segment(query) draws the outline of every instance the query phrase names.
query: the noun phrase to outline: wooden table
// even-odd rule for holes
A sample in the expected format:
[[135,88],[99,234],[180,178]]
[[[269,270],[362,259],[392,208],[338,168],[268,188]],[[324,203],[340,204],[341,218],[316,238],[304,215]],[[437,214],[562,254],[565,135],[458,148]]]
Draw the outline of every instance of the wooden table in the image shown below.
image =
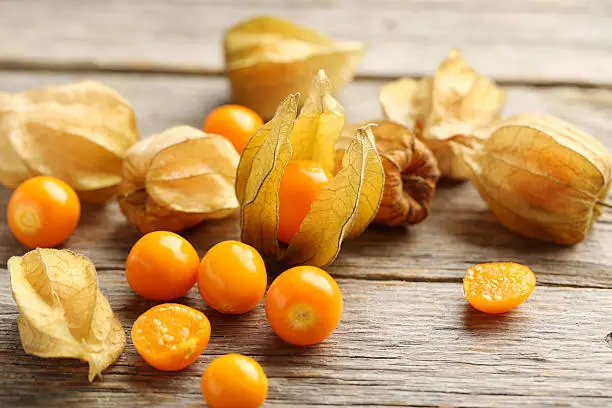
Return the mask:
[[[206,308],[194,289],[183,302],[206,311],[213,324],[212,340],[204,355],[188,369],[170,376],[146,366],[129,342],[119,361],[104,373],[103,380],[88,384],[86,365],[78,361],[42,359],[26,355],[20,346],[16,323],[17,309],[11,297],[6,266],[8,257],[26,252],[9,233],[2,210],[0,225],[0,406],[174,407],[203,405],[199,387],[200,374],[212,358],[232,351],[246,354],[260,361],[271,380],[267,407],[344,406],[439,406],[484,407],[545,406],[612,407],[612,340],[606,335],[612,331],[612,215],[603,215],[583,244],[566,248],[522,238],[501,227],[470,184],[442,185],[438,189],[432,216],[419,226],[392,230],[371,229],[359,238],[346,243],[338,260],[328,269],[338,280],[344,295],[345,309],[340,327],[325,343],[309,348],[294,348],[280,342],[267,326],[261,306],[243,317],[222,316]],[[228,85],[222,75],[221,37],[224,29],[246,17],[264,13],[281,16],[341,38],[367,41],[369,49],[356,81],[340,94],[350,122],[380,116],[377,95],[383,81],[400,76],[418,76],[431,72],[452,46],[461,46],[467,58],[477,69],[498,79],[508,92],[507,113],[538,111],[558,115],[593,133],[612,149],[612,4],[606,0],[567,0],[494,2],[487,0],[353,0],[237,0],[233,1],[159,0],[0,0],[0,91],[14,91],[90,77],[114,87],[133,103],[143,137],[179,123],[199,126],[206,112],[228,99]],[[123,275],[124,260],[138,235],[126,222],[113,202],[104,207],[85,205],[83,219],[73,237],[64,245],[88,255],[98,267],[100,286],[127,331],[136,317],[152,305],[130,291]],[[505,316],[487,316],[473,310],[464,300],[460,283],[468,265],[490,260],[511,260],[526,264],[537,273],[538,286],[527,303]],[[202,254],[217,241],[237,237],[236,219],[206,224],[186,235]],[[6,203],[10,191],[0,191],[0,202]]]

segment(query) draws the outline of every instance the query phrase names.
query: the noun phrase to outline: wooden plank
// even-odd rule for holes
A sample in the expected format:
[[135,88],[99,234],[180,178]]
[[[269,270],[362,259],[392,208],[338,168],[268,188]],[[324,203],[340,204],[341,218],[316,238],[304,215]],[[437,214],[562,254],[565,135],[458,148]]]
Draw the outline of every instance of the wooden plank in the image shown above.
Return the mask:
[[462,47],[469,61],[478,69],[503,81],[539,83],[559,82],[612,84],[612,71],[602,68],[612,66],[612,27],[609,23],[612,13],[612,6],[608,0],[572,0],[493,2],[486,0],[438,0],[432,1],[352,0],[275,0],[264,3],[258,0],[222,1],[175,0],[97,1],[65,0],[59,3],[37,0],[2,0],[0,13],[0,63],[25,66],[57,64],[74,67],[124,68],[192,72],[219,72],[222,68],[221,38],[224,30],[239,21],[255,15],[268,14],[286,18],[339,38],[364,41],[368,46],[368,54],[359,69],[360,74],[370,76],[419,76],[430,72],[453,47]]
[[[423,223],[406,229],[370,229],[361,238],[346,242],[340,257],[330,270],[337,276],[354,278],[458,281],[469,265],[478,262],[496,260],[512,260],[529,265],[536,271],[540,284],[612,288],[612,254],[608,249],[612,236],[612,217],[607,214],[597,222],[586,241],[572,248],[566,248],[522,238],[508,231],[497,222],[470,184],[450,185],[444,184],[439,187],[432,216]],[[0,90],[20,90],[52,83],[61,83],[88,77],[100,80],[117,89],[133,103],[143,136],[178,124],[199,125],[208,110],[227,100],[226,85],[222,79],[155,75],[148,76],[113,74],[76,74],[0,72]],[[612,126],[607,117],[612,104],[612,91],[568,88],[543,88],[509,87],[508,113],[515,113],[522,110],[550,112],[570,120],[599,136],[608,146],[612,148]],[[128,251],[139,235],[126,223],[115,203],[105,207],[86,205],[80,226],[65,246],[83,251],[101,268],[122,268]],[[360,81],[349,86],[340,98],[345,106],[349,121],[366,120],[380,115],[376,96],[382,83],[378,81]],[[218,241],[238,237],[237,219],[208,223],[187,234],[201,254]],[[15,241],[6,227],[5,214],[0,212],[0,261],[4,266],[9,256],[22,254],[25,249]],[[0,203],[8,200],[9,190],[0,190]]]
[[[488,316],[475,311],[463,299],[461,286],[456,283],[366,282],[349,279],[339,279],[345,305],[342,321],[334,334],[322,344],[309,348],[292,347],[279,341],[265,323],[263,306],[244,316],[223,316],[206,308],[195,289],[181,302],[203,310],[210,317],[213,329],[211,341],[203,356],[182,372],[167,374],[152,369],[138,356],[130,341],[117,363],[104,372],[104,378],[88,385],[86,364],[77,361],[43,359],[26,355],[20,346],[16,326],[17,309],[10,295],[7,270],[0,272],[0,369],[3,373],[0,389],[0,405],[54,406],[91,404],[98,407],[193,406],[200,404],[199,378],[205,366],[216,356],[230,352],[239,352],[253,357],[261,363],[270,380],[268,407],[345,406],[435,406],[505,407],[526,406],[608,407],[611,399],[612,351],[603,339],[612,328],[612,298],[610,290],[538,287],[526,304],[504,316]],[[99,271],[100,286],[128,333],[135,318],[153,304],[133,294],[124,280],[122,271]]]

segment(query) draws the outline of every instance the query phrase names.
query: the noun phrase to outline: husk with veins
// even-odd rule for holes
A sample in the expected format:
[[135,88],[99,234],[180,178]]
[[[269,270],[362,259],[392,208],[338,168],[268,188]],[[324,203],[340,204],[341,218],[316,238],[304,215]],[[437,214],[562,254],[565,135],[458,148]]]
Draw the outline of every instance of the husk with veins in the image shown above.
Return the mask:
[[241,240],[257,248],[267,260],[291,265],[302,264],[321,266],[329,264],[336,258],[344,238],[360,234],[375,216],[382,197],[384,175],[380,159],[374,146],[373,135],[368,128],[358,129],[351,140],[343,161],[344,168],[322,188],[297,232],[290,241],[286,249],[280,247],[277,237],[279,200],[278,190],[285,167],[290,159],[317,160],[327,169],[334,166],[334,146],[341,133],[344,122],[343,109],[331,95],[331,84],[324,72],[320,71],[310,87],[311,93],[306,100],[304,108],[296,119],[299,95],[290,95],[280,104],[274,117],[254,134],[245,147],[239,164],[236,185],[236,190],[241,209]]
[[122,325],[113,312],[107,300],[99,289],[95,267],[88,258],[65,250],[40,248],[26,253],[23,257],[15,256],[8,260],[12,294],[19,309],[19,315],[17,321],[21,342],[25,352],[39,357],[76,358],[89,363],[89,382],[93,381],[96,376],[101,376],[101,372],[118,359],[126,344],[126,336]]
[[228,30],[224,39],[226,74],[230,81],[234,101],[254,110],[265,119],[272,118],[278,105],[287,95],[298,92],[303,94],[307,92],[313,75],[322,68],[327,74],[336,92],[353,79],[356,67],[364,54],[364,44],[357,42],[337,41],[317,32],[298,26],[288,21],[268,16],[259,16],[240,23]]
[[346,127],[344,134],[337,145],[337,162],[340,168],[346,147],[356,130],[369,124],[374,137],[376,147],[381,158],[385,176],[382,202],[372,223],[393,226],[418,223],[424,220],[430,213],[431,207],[440,173],[436,160],[429,148],[421,141],[416,138],[410,129],[397,123],[386,120],[373,120],[351,125]]
[[93,201],[105,201],[113,196],[120,181],[122,163],[128,149],[138,138],[134,114],[130,104],[113,90],[97,82],[88,81],[60,86],[51,86],[20,93],[0,93],[0,182],[9,187],[15,187],[30,177],[37,175],[47,175],[62,179],[75,189],[82,199]]
[[402,79],[386,84],[381,91],[380,100],[384,115],[388,119],[406,126],[414,131],[419,138],[423,140],[435,155],[443,176],[456,179],[468,179],[468,172],[457,148],[462,145],[477,149],[490,134],[491,128],[499,118],[505,98],[505,94],[492,79],[479,74],[466,63],[458,50],[453,50],[440,65],[432,76],[420,80]]
[[612,164],[610,154],[604,146],[592,136],[555,117],[537,114],[519,114],[499,122],[480,150],[461,148],[469,173],[470,179],[490,208],[503,225],[522,235],[565,245],[572,245],[584,240],[594,221],[602,212],[612,178]]
[[229,141],[220,135],[206,133],[188,126],[177,126],[143,140],[132,147],[127,154],[123,169],[123,180],[119,187],[120,194],[118,198],[121,210],[131,223],[143,233],[159,230],[166,230],[178,232],[196,225],[206,220],[225,218],[235,213],[238,205],[234,190],[236,171],[239,157]]

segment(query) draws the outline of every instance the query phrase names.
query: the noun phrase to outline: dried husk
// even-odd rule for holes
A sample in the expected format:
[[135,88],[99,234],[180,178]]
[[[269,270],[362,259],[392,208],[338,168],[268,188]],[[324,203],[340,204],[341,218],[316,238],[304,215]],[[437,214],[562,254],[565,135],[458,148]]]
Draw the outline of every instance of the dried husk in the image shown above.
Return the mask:
[[247,20],[231,28],[226,34],[224,40],[226,74],[230,81],[235,102],[253,109],[265,119],[271,118],[280,102],[288,95],[297,92],[306,93],[313,75],[321,69],[325,70],[336,92],[353,79],[356,67],[363,55],[364,47],[362,43],[337,41],[311,30],[297,26],[288,21],[268,16],[262,16]]
[[172,128],[143,140],[136,144],[128,151],[123,168],[123,180],[119,187],[120,194],[118,200],[122,211],[127,218],[142,234],[157,230],[164,230],[178,232],[198,224],[205,220],[223,218],[235,213],[238,205],[234,190],[236,171],[239,157],[229,141],[220,135],[206,133],[188,126],[180,126]]
[[48,249],[36,249],[20,257],[11,257],[8,262],[13,296],[19,308],[18,327],[22,345],[26,353],[42,357],[76,358],[89,363],[89,381],[93,381],[101,372],[118,359],[126,344],[125,333],[121,324],[113,313],[107,300],[98,288],[96,269],[89,259],[66,250]]
[[83,199],[96,202],[107,200],[113,196],[121,179],[122,162],[128,149],[137,141],[138,137],[134,113],[129,103],[113,90],[97,82],[86,81],[67,85],[47,87],[16,94],[0,93],[0,183],[13,188],[34,175],[49,175],[63,180],[73,187]]
[[461,145],[472,147],[482,142],[490,133],[489,129],[499,118],[505,98],[504,92],[497,86],[493,80],[477,73],[466,63],[458,50],[452,50],[437,69],[433,76],[417,80],[407,78],[391,82],[384,86],[380,95],[380,101],[385,118],[401,124],[414,131],[417,136],[424,141],[434,154],[443,176],[455,179],[468,179],[468,173],[457,149]]
[[381,159],[385,175],[385,181],[382,202],[372,223],[393,226],[419,223],[429,215],[436,187],[440,174],[435,157],[426,145],[415,137],[408,127],[386,120],[373,120],[347,126],[343,136],[337,146],[336,156],[338,164],[341,163],[346,147],[357,129],[370,123],[375,140],[375,144]]
[[[307,103],[296,120],[299,95],[290,95],[280,104],[274,117],[254,134],[243,151],[238,169],[236,191],[241,207],[241,240],[257,248],[268,261],[279,261],[288,265],[305,264],[322,267],[336,259],[344,237],[361,233],[372,220],[380,203],[384,181],[382,165],[373,143],[373,135],[369,129],[359,129],[349,145],[343,162],[344,168],[322,189],[297,233],[293,236],[286,249],[280,247],[277,239],[279,199],[278,190],[285,167],[290,159],[311,160],[316,159],[333,167],[334,153],[333,147],[342,130],[344,119],[341,106],[330,96],[331,88],[325,75],[321,72],[315,79]],[[292,140],[302,146],[297,149],[298,157],[292,155]]]
[[602,202],[606,199],[610,186],[612,167],[609,153],[599,141],[570,124],[552,116],[533,114],[520,114],[501,121],[481,149],[461,148],[470,172],[470,178],[490,208],[502,223],[510,229],[522,235],[566,245],[572,245],[583,241],[593,222],[602,212]]

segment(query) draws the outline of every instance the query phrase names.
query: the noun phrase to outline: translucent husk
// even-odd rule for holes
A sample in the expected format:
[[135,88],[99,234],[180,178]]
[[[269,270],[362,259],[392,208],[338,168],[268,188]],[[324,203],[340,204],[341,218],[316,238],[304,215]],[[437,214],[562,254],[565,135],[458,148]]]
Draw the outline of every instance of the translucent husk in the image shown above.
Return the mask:
[[113,313],[107,300],[99,290],[95,268],[89,259],[66,250],[48,249],[36,249],[20,257],[11,257],[8,262],[13,297],[19,308],[18,327],[22,345],[26,353],[42,357],[52,357],[75,358],[89,363],[89,381],[93,381],[101,372],[118,359],[126,344],[125,333],[121,324]]
[[238,205],[234,190],[236,171],[239,157],[229,141],[220,135],[206,133],[188,126],[181,126],[172,128],[143,140],[132,147],[127,154],[123,169],[123,180],[119,187],[120,193],[118,200],[122,211],[129,221],[143,233],[157,230],[180,231],[198,224],[205,220],[223,218],[235,213]]
[[477,73],[466,63],[458,50],[453,50],[440,65],[432,76],[417,80],[406,78],[391,82],[384,86],[380,95],[380,102],[386,118],[403,125],[414,131],[417,136],[424,141],[434,154],[443,176],[456,179],[468,179],[468,173],[457,149],[461,145],[472,147],[481,143],[490,133],[490,128],[499,117],[505,98],[504,92],[499,89],[493,80]]
[[342,107],[331,97],[331,83],[321,70],[313,82],[311,92],[300,115],[296,118],[299,95],[289,95],[279,106],[273,119],[258,130],[248,143],[243,152],[238,169],[236,191],[241,207],[241,240],[257,248],[267,260],[278,261],[289,265],[302,264],[321,266],[329,264],[336,258],[345,237],[360,234],[373,219],[380,203],[384,181],[383,167],[375,148],[372,132],[366,127],[357,130],[346,151],[342,170],[321,190],[299,230],[290,241],[287,248],[281,248],[277,239],[279,199],[278,190],[285,167],[290,159],[311,160],[319,161],[327,171],[334,167],[334,146],[342,131],[344,120]]
[[498,219],[511,230],[526,236],[567,245],[577,244],[585,238],[595,218],[600,215],[610,187],[612,168],[610,154],[599,141],[570,124],[552,116],[533,114],[520,114],[501,121],[480,149],[462,147],[461,152],[469,170],[469,177]]
[[347,146],[355,132],[359,128],[371,124],[371,129],[375,140],[375,144],[381,159],[385,175],[385,181],[382,202],[372,223],[394,226],[405,224],[415,224],[421,222],[429,215],[436,187],[440,174],[435,157],[426,145],[415,137],[409,129],[397,123],[385,120],[373,120],[363,122],[346,127],[342,138],[337,145],[336,163],[340,164]]
[[224,41],[226,72],[231,84],[234,101],[253,109],[265,119],[271,118],[280,102],[288,95],[296,92],[306,93],[313,75],[321,69],[327,73],[336,92],[353,79],[356,67],[363,55],[364,47],[362,43],[337,41],[316,32],[295,25],[288,21],[272,17],[261,16],[253,18],[234,26],[226,33]]
[[122,162],[128,149],[138,138],[134,114],[130,104],[113,90],[96,82],[87,81],[67,85],[47,87],[16,94],[0,93],[0,183],[13,188],[32,176],[43,174],[59,178],[71,185],[83,199],[91,201],[105,201],[113,196],[121,179]]

